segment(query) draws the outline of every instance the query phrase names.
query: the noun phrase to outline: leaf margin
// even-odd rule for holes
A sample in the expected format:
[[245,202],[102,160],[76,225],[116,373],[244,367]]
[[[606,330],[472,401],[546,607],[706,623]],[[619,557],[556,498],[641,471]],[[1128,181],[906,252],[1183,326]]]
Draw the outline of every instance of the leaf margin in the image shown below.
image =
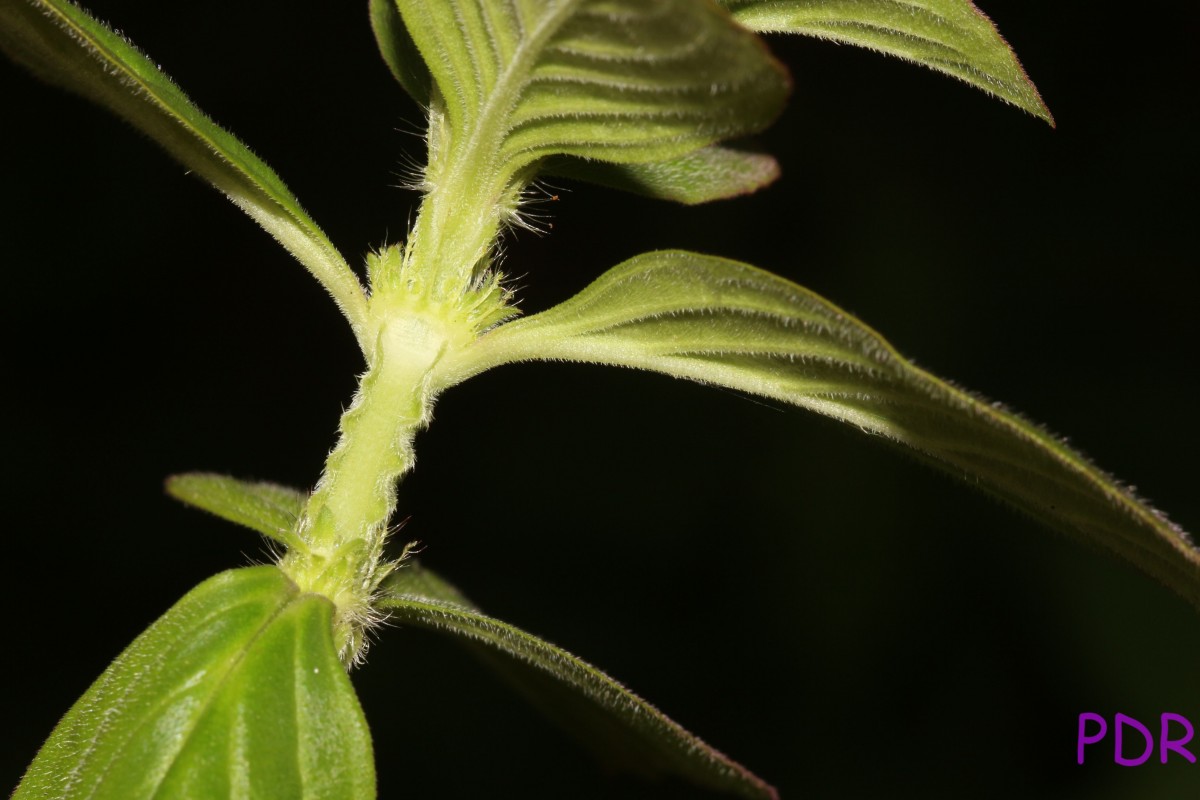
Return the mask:
[[[1055,119],[1011,47],[992,21],[972,0],[867,0],[848,4],[843,0],[716,0],[742,24],[760,33],[798,34],[861,47],[924,66],[968,84],[1006,103],[1017,107],[1055,127]],[[917,22],[904,25],[904,16],[916,18],[922,13],[944,22],[941,39],[920,30]],[[804,21],[806,15],[819,16],[824,8],[831,9],[826,19]],[[954,55],[940,57],[922,52],[923,48],[933,51],[941,49]],[[967,49],[972,38],[982,49],[970,54]],[[837,14],[839,9],[848,5],[858,13]]]
[[39,78],[83,97],[127,121],[191,171],[197,173],[263,228],[310,272],[327,291],[350,324],[364,354],[373,349],[365,294],[357,276],[318,225],[311,219],[276,173],[241,141],[202,112],[158,66],[120,34],[69,0],[7,0],[0,8],[0,49]]
[[164,485],[167,494],[185,504],[257,532],[290,549],[307,550],[307,545],[296,532],[296,525],[308,500],[308,493],[268,481],[248,481],[216,473],[202,472],[188,472],[169,476]]
[[480,651],[475,654],[508,679],[546,713],[568,727],[579,727],[563,721],[561,710],[537,701],[536,695],[546,688],[537,686],[535,675],[570,692],[569,697],[585,699],[609,721],[623,725],[657,749],[651,755],[641,748],[635,750],[641,762],[622,765],[646,776],[669,774],[713,790],[737,794],[749,800],[778,800],[778,793],[771,785],[682,727],[645,700],[591,664],[533,634],[483,613],[447,580],[417,562],[411,560],[386,579],[379,607],[390,611],[389,624],[407,624],[454,637]]

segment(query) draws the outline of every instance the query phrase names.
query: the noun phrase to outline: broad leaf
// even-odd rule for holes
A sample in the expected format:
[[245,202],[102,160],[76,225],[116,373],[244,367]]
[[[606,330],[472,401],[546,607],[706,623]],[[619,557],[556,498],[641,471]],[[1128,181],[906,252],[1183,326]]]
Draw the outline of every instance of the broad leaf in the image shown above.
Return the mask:
[[[446,125],[434,138],[446,154],[446,163],[472,165],[473,179],[499,191],[526,166],[547,155],[568,154],[626,164],[671,159],[716,141],[761,129],[779,113],[789,85],[785,72],[754,35],[735,25],[713,5],[695,0],[451,0],[433,5],[422,0],[396,0],[412,40],[431,69],[435,90],[431,103],[444,110]],[[431,153],[430,180],[443,181],[439,154]]]
[[13,800],[75,800],[193,800],[212,797],[283,797],[307,800],[366,800],[376,795],[370,736],[355,693],[334,649],[331,634],[332,604],[318,595],[301,593],[276,567],[256,567],[221,573],[192,590],[123,652],[63,718],[37,756],[15,794]]
[[567,728],[612,765],[646,776],[675,775],[701,786],[755,800],[778,797],[774,789],[741,766],[728,759],[598,669],[546,641],[481,613],[459,591],[432,572],[411,562],[388,577],[380,606],[391,610],[391,622],[414,625],[455,636],[472,645],[483,659],[502,673],[548,715]]
[[991,22],[970,0],[718,0],[743,24],[755,31],[798,33],[869,48],[919,63],[964,81],[1053,124],[1053,118],[1017,59]]
[[617,163],[667,162],[720,140],[754,132],[769,123],[780,110],[789,86],[785,70],[770,56],[761,40],[706,0],[443,0],[396,0],[403,22],[432,75],[427,138],[429,154],[421,188],[427,191],[405,248],[405,268],[450,295],[470,290],[494,271],[495,240],[503,224],[522,224],[521,198],[545,157],[566,155]]
[[446,386],[499,363],[536,359],[583,361],[647,369],[774,398],[822,413],[911,448],[933,462],[1053,526],[1122,555],[1200,608],[1200,550],[1183,531],[1051,434],[1005,409],[947,384],[903,359],[884,339],[850,315],[794,283],[742,263],[680,251],[644,254],[615,267],[571,300],[545,312],[498,327],[446,365],[438,380]]
[[176,499],[258,532],[290,548],[305,548],[304,543],[296,534],[296,523],[309,496],[300,491],[269,482],[252,482],[212,473],[187,473],[170,477],[166,483],[166,491]]
[[366,331],[366,299],[357,278],[330,241],[306,213],[277,175],[242,143],[202,113],[158,67],[123,38],[67,0],[6,0],[0,7],[0,49],[44,79],[82,95],[122,117],[156,141],[187,168],[206,179],[272,235],[322,283],[348,318],[365,350],[370,349]]
[[[665,161],[640,164],[620,164],[559,155],[546,164],[542,171],[548,175],[585,181],[650,197],[690,204],[702,203],[752,192],[774,181],[779,175],[778,163],[769,155],[712,145]],[[413,98],[423,105],[429,105],[432,78],[406,28],[393,0],[370,0],[371,21],[378,45],[385,61],[396,79]]]

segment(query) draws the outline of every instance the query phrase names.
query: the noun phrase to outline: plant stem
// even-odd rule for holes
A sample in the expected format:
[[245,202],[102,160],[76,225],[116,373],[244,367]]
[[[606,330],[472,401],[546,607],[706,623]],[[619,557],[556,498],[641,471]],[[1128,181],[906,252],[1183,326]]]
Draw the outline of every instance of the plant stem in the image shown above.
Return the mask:
[[340,634],[343,660],[354,661],[363,643],[363,630],[373,620],[372,595],[392,566],[381,557],[396,500],[396,480],[413,465],[413,438],[428,423],[434,398],[430,377],[447,341],[439,321],[423,315],[390,314],[381,320],[374,358],[340,424],[340,440],[328,458],[324,472],[305,509],[297,532],[306,549],[292,549],[279,565],[301,589],[328,596],[338,608],[334,635]]

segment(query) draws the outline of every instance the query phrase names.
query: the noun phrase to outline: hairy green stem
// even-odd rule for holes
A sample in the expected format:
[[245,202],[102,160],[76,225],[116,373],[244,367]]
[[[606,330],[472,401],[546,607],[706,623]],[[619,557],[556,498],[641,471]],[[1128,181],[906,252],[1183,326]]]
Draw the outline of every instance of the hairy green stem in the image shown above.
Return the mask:
[[381,558],[395,504],[397,479],[413,465],[413,438],[429,422],[434,396],[430,378],[447,340],[437,320],[420,315],[392,314],[381,320],[374,358],[340,424],[340,440],[328,458],[324,472],[303,513],[297,534],[304,547],[291,550],[280,565],[302,590],[316,592],[329,598],[339,607],[335,627],[341,638],[343,660],[354,661],[363,643],[362,631],[373,620],[372,597],[379,583],[393,567]]

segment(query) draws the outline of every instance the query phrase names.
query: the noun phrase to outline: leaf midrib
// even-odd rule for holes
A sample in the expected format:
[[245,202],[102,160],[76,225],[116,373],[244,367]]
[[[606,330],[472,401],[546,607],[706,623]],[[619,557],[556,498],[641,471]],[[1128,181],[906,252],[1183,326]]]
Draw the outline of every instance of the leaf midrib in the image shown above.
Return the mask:
[[[304,596],[292,585],[286,599],[276,607],[257,629],[224,670],[222,675],[211,684],[211,690],[201,703],[201,707],[182,737],[183,742],[164,772],[157,778],[149,797],[157,797],[174,764],[187,745],[195,729],[225,685],[266,629],[300,598]],[[256,597],[247,597],[244,601],[222,608],[217,609],[198,620],[196,626],[202,626],[217,617],[258,602]],[[127,741],[138,738],[136,732],[144,728],[164,706],[180,694],[178,690],[159,700],[143,717],[135,732]],[[120,751],[109,759],[95,787],[100,787],[120,756]]]
[[470,135],[464,144],[469,157],[453,161],[448,181],[452,186],[463,180],[491,171],[491,184],[499,176],[506,184],[515,170],[508,168],[511,157],[500,163],[492,163],[492,170],[482,170],[479,161],[485,162],[501,151],[500,145],[508,130],[507,121],[513,109],[518,105],[530,71],[530,63],[538,58],[546,41],[558,31],[564,19],[574,12],[583,0],[564,0],[557,10],[543,16],[535,27],[527,30],[523,25],[518,7],[513,6],[513,16],[522,31],[509,64],[502,69],[488,99],[484,101]]
[[[286,598],[254,632],[221,675],[212,685],[212,689],[203,700],[199,711],[193,717],[183,738],[183,742],[167,770],[160,776],[150,797],[157,798],[162,786],[178,761],[178,757],[188,745],[197,728],[209,712],[223,690],[269,627],[300,600],[306,596],[293,585],[288,587],[290,596]],[[161,708],[166,702],[165,700],[157,706]],[[171,697],[177,696],[174,692]]]

